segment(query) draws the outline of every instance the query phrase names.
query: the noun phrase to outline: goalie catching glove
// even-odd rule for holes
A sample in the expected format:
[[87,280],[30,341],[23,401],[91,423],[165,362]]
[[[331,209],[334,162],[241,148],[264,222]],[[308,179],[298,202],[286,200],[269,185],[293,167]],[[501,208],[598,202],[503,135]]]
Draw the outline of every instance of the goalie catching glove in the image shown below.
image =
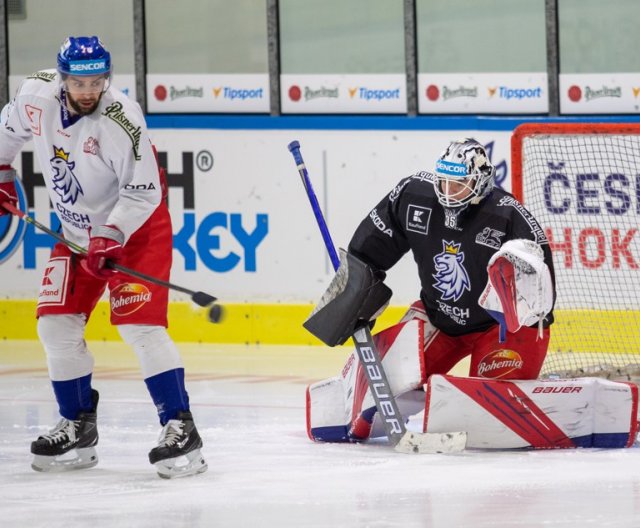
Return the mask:
[[331,283],[321,299],[318,305],[303,325],[308,331],[329,346],[341,345],[363,324],[375,319],[382,313],[392,295],[392,291],[382,282],[381,273],[374,270],[364,262],[340,248],[340,265]]
[[545,262],[542,248],[534,241],[523,239],[509,240],[493,255],[487,266],[488,282],[478,302],[500,325],[500,343],[506,338],[506,331],[514,333],[522,326],[531,326],[538,323],[541,332],[544,319],[553,307],[553,285],[549,268]]

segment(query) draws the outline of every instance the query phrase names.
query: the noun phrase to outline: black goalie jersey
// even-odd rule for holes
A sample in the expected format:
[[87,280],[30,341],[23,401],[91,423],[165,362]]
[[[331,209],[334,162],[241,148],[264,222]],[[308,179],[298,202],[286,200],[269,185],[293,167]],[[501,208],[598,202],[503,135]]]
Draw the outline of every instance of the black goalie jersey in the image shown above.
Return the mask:
[[[432,173],[422,172],[402,180],[370,213],[359,225],[349,245],[348,250],[375,268],[385,271],[392,267],[406,252],[411,251],[417,264],[421,285],[421,297],[430,320],[435,327],[452,336],[482,331],[497,323],[477,302],[487,283],[487,265],[490,258],[506,241],[514,239],[527,239],[536,241],[543,249],[545,261],[554,277],[553,266],[549,244],[543,230],[528,210],[508,192],[497,188],[478,204],[470,205],[459,213],[454,209],[445,209],[439,202],[434,190]],[[544,320],[545,327],[552,323],[553,316],[551,311]]]

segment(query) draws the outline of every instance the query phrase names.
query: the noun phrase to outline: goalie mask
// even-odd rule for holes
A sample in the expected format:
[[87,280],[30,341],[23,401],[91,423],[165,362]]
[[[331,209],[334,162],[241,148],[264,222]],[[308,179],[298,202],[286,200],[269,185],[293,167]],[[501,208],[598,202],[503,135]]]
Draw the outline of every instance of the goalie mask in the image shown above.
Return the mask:
[[485,149],[480,143],[471,138],[466,138],[451,143],[436,162],[435,171],[434,188],[440,204],[448,208],[463,208],[470,204],[477,204],[493,190],[495,175],[495,169],[489,160]]

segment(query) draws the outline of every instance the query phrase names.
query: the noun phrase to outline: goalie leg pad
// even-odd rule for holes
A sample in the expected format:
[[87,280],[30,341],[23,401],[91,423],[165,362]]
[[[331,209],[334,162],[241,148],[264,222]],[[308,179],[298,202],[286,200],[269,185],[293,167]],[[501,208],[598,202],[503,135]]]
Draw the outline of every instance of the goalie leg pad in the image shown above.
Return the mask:
[[346,407],[345,391],[343,385],[343,378],[339,376],[308,385],[306,392],[306,418],[307,434],[312,441],[336,442],[349,442],[350,419]]
[[354,332],[360,321],[368,321],[375,317],[388,302],[392,294],[391,290],[386,286],[371,267],[353,255],[341,249],[340,254],[341,263],[332,281],[318,305],[303,325],[308,331],[329,346],[333,346],[344,343]]
[[[312,440],[331,442],[345,442],[366,440],[371,434],[376,410],[375,403],[355,350],[350,355],[340,375],[311,385],[307,389],[307,433]],[[422,346],[425,322],[417,319],[393,326],[381,332],[374,337],[392,392],[396,398],[403,416],[422,411],[423,403],[416,405],[414,396],[407,394],[421,387],[424,379],[424,365],[422,353]],[[376,427],[380,434],[385,434],[381,427]]]
[[597,378],[585,378],[550,380],[527,380],[509,381],[434,375],[428,380],[423,431],[433,433],[443,433],[449,431],[467,431],[467,448],[498,449],[527,448],[565,448],[588,447],[621,448],[633,445],[637,432],[638,389],[636,385]]

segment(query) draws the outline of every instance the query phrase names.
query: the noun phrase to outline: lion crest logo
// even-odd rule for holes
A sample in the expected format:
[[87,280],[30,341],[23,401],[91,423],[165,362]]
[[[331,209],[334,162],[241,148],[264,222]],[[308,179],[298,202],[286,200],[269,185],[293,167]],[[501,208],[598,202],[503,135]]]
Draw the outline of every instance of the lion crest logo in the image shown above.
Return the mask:
[[461,244],[457,244],[443,240],[443,251],[434,257],[436,273],[432,275],[436,282],[432,286],[442,293],[441,299],[457,301],[467,289],[470,291],[470,280],[467,272],[463,265],[464,259],[464,253],[460,250]]
[[53,172],[53,178],[52,180],[56,193],[60,196],[63,203],[69,203],[73,205],[77,200],[78,195],[84,193],[73,171],[76,162],[69,162],[69,153],[65,152],[62,148],[58,148],[54,146],[54,156],[50,161]]

